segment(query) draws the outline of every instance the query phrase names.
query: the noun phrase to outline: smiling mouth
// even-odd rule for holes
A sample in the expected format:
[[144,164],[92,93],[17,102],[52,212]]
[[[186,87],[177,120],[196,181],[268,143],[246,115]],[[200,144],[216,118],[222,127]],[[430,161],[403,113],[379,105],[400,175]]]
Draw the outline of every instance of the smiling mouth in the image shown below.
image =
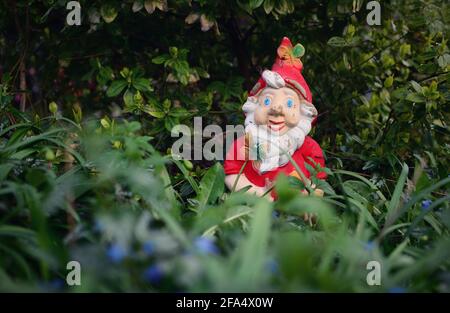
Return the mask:
[[269,120],[268,126],[270,129],[275,131],[279,131],[285,127],[285,122],[283,121],[278,121]]

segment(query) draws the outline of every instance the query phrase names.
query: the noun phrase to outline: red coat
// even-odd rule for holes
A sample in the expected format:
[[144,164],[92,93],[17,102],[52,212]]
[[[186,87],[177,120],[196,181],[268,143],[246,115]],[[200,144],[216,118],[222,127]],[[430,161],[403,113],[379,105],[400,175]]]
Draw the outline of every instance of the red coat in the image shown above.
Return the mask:
[[[324,167],[325,163],[322,150],[316,141],[307,135],[302,146],[295,151],[292,157],[306,177],[310,179],[310,174],[304,165],[307,163],[314,167],[314,163],[309,160],[310,157],[317,163]],[[265,173],[261,174],[254,168],[253,161],[249,161],[244,168],[243,173],[250,182],[257,186],[261,187],[265,186],[265,181],[267,177],[270,181],[274,181],[279,173],[284,173],[288,176],[296,169],[290,161],[285,165]],[[224,163],[224,170],[226,175],[239,174],[240,171],[245,162],[244,154],[244,137],[241,137],[235,140],[227,153]],[[319,172],[316,176],[320,179],[326,179],[326,172]]]

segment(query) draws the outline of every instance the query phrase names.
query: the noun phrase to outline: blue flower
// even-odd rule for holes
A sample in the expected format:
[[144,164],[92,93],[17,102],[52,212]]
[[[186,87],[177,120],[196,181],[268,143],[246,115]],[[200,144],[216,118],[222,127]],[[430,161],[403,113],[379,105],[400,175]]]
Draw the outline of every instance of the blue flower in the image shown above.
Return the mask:
[[102,232],[104,229],[105,228],[103,223],[101,221],[97,220],[96,220],[94,224],[94,231],[98,232]]
[[143,249],[144,253],[148,256],[150,256],[154,253],[155,249],[155,246],[153,242],[152,241],[148,241],[143,244]]
[[120,263],[127,255],[126,251],[121,245],[117,244],[111,244],[107,250],[107,255],[110,260],[114,263]]
[[388,292],[391,293],[406,293],[407,290],[403,287],[398,286],[394,286],[394,287],[388,289]]
[[424,211],[428,211],[430,206],[432,203],[432,201],[428,199],[423,201],[422,202],[422,210]]
[[156,265],[151,265],[144,271],[143,276],[145,280],[153,284],[158,284],[162,279],[164,275],[164,274],[160,266]]
[[194,245],[197,250],[202,253],[207,254],[218,254],[219,250],[215,244],[212,239],[205,237],[199,237],[195,239]]
[[58,278],[56,279],[54,279],[51,281],[49,283],[50,288],[53,289],[58,290],[63,288],[65,284],[65,283],[62,279]]
[[279,218],[280,214],[278,211],[273,211],[272,214],[272,218],[277,219]]
[[273,274],[278,274],[279,272],[279,266],[278,262],[274,259],[269,259],[266,264],[266,268]]
[[374,241],[367,241],[369,242],[365,243],[364,248],[366,251],[372,251],[375,247],[376,245]]
[[59,291],[63,289],[66,283],[65,281],[59,278],[56,278],[49,281],[42,281],[38,282],[39,289],[40,288],[41,288],[47,291],[55,292]]

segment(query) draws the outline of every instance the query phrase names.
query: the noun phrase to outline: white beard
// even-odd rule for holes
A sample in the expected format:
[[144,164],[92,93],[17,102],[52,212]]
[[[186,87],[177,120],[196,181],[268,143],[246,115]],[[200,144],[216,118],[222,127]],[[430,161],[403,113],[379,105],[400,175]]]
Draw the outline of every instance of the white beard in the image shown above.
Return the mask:
[[258,160],[260,163],[259,171],[262,173],[270,171],[282,166],[289,162],[289,158],[286,154],[292,156],[297,149],[303,145],[305,139],[312,127],[311,123],[314,117],[317,116],[317,111],[313,105],[305,102],[301,107],[301,118],[298,124],[282,135],[272,130],[269,131],[266,126],[256,125],[254,118],[254,111],[258,105],[258,101],[256,97],[252,96],[247,99],[243,106],[243,110],[246,115],[245,124],[245,130],[246,134],[249,138],[249,160]]
[[302,146],[303,143],[307,134],[302,127],[298,125],[282,135],[271,130],[269,131],[266,126],[260,126],[253,124],[248,124],[246,127],[246,132],[249,136],[249,156],[250,160],[257,160],[259,163],[259,172],[264,173],[275,169],[288,163],[289,159],[288,155],[292,156],[297,149]]

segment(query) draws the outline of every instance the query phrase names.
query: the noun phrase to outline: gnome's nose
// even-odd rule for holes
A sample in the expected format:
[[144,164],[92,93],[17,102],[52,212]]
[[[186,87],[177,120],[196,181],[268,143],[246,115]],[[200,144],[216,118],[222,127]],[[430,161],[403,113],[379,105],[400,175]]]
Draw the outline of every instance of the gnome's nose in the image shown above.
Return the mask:
[[271,109],[269,113],[271,115],[282,115],[282,109],[281,105],[277,103],[277,104],[274,105]]

